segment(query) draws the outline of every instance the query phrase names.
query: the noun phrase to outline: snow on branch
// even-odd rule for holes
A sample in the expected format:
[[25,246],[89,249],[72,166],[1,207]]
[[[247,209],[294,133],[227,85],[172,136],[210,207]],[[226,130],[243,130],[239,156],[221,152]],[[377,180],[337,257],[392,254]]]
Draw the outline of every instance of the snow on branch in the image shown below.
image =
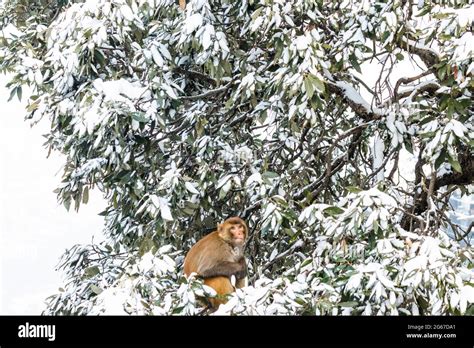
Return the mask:
[[394,96],[392,100],[393,101],[397,101],[401,98],[403,98],[398,95],[398,91],[401,84],[408,84],[415,81],[420,79],[421,78],[430,74],[431,74],[431,71],[426,71],[419,74],[418,75],[411,77],[404,77],[397,80],[394,90]]
[[409,102],[413,101],[414,98],[418,95],[422,93],[427,92],[430,94],[433,94],[441,87],[437,82],[433,81],[426,81],[422,83],[411,89],[405,90],[399,93],[396,93],[393,98],[393,101],[397,101],[404,98],[409,97]]
[[329,90],[334,93],[342,97],[349,105],[354,112],[360,117],[366,121],[377,120],[382,118],[385,113],[383,109],[373,107],[356,91],[354,87],[347,83],[342,81],[335,81],[329,72],[326,71],[325,74],[327,78],[327,85]]
[[399,47],[417,55],[418,55],[428,68],[431,69],[437,64],[440,63],[440,56],[438,52],[431,48],[410,39],[402,38]]

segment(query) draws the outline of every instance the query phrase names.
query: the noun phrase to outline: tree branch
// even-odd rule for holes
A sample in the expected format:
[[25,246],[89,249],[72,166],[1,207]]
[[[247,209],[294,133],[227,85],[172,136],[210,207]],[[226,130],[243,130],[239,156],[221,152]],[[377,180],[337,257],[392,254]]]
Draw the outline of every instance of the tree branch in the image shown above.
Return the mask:
[[354,87],[347,83],[342,81],[336,81],[328,71],[325,71],[325,75],[327,79],[325,85],[328,90],[333,93],[339,96],[350,106],[354,113],[366,121],[376,120],[381,119],[384,113],[381,109],[371,107],[362,97],[355,89]]
[[188,70],[181,67],[176,67],[173,71],[179,74],[183,74],[184,75],[192,80],[203,80],[212,85],[213,86],[217,86],[217,81],[209,76],[200,72],[191,70]]
[[219,94],[223,92],[227,91],[233,82],[234,81],[230,81],[230,82],[223,86],[219,88],[207,91],[201,94],[188,96],[180,96],[179,99],[182,100],[196,100],[208,98]]
[[[302,188],[294,197],[295,200],[300,200],[305,198],[307,192],[311,190],[310,197],[317,197],[324,186],[322,183],[328,181],[331,176],[337,172],[348,158],[352,156],[356,148],[363,129],[367,127],[371,122],[368,122],[352,128],[337,137],[326,153],[326,169],[323,175],[321,175],[318,179]],[[331,155],[334,148],[340,141],[353,134],[353,137],[347,152],[344,156],[339,157],[331,163]]]
[[[426,180],[426,186],[433,189],[433,194],[442,187],[453,185],[468,185],[474,183],[474,154],[470,152],[468,148],[465,148],[465,151],[459,155],[459,161],[462,169],[462,173],[454,172],[446,174],[438,178],[434,178],[434,184],[432,184],[432,180]],[[425,189],[420,195],[418,199],[415,198],[415,202],[411,209],[414,215],[421,215],[428,207],[428,203],[429,193]],[[412,221],[406,214],[401,221],[401,226],[406,230],[411,230],[410,226]]]
[[402,38],[400,41],[398,46],[402,49],[406,50],[415,54],[418,55],[428,68],[429,70],[433,70],[435,65],[440,63],[440,58],[438,53],[432,49],[424,46],[410,39]]
[[394,89],[394,96],[392,99],[393,103],[394,102],[398,101],[401,97],[398,96],[398,90],[401,84],[407,84],[415,81],[419,79],[432,73],[432,72],[428,70],[426,71],[413,77],[408,77],[401,78],[397,81],[395,86]]

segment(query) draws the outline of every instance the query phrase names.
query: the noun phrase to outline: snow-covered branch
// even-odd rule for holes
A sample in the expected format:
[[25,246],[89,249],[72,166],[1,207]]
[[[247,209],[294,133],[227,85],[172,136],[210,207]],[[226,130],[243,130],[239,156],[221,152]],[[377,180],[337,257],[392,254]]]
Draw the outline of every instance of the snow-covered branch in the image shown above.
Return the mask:
[[356,114],[360,117],[366,121],[377,120],[381,118],[385,114],[385,110],[371,106],[355,89],[355,88],[346,82],[340,81],[336,81],[330,73],[326,71],[325,75],[327,79],[326,85],[328,86],[328,90],[338,95],[344,99],[354,112]]

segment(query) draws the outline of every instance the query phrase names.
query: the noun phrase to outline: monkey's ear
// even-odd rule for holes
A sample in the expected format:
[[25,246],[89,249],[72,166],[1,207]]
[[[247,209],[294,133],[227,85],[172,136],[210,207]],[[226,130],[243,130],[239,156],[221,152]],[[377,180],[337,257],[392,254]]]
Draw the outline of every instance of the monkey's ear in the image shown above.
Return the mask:
[[223,224],[218,224],[218,228],[217,226],[218,232],[222,232],[223,228]]

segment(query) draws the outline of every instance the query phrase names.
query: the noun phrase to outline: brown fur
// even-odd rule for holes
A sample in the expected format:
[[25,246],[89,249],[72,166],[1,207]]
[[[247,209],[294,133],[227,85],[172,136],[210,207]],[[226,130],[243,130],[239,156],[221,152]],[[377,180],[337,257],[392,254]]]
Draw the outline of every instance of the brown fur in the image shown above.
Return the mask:
[[246,271],[246,263],[243,254],[243,245],[235,246],[232,240],[232,234],[228,231],[232,225],[240,225],[244,226],[245,241],[248,236],[248,229],[244,221],[237,217],[227,219],[223,224],[218,224],[218,230],[207,235],[197,242],[190,250],[186,256],[184,264],[184,272],[187,277],[194,272],[204,278],[204,283],[214,289],[219,296],[219,299],[209,299],[212,307],[216,308],[221,304],[226,302],[224,297],[235,290],[230,280],[233,274],[236,278],[236,287],[240,288],[245,285]]

